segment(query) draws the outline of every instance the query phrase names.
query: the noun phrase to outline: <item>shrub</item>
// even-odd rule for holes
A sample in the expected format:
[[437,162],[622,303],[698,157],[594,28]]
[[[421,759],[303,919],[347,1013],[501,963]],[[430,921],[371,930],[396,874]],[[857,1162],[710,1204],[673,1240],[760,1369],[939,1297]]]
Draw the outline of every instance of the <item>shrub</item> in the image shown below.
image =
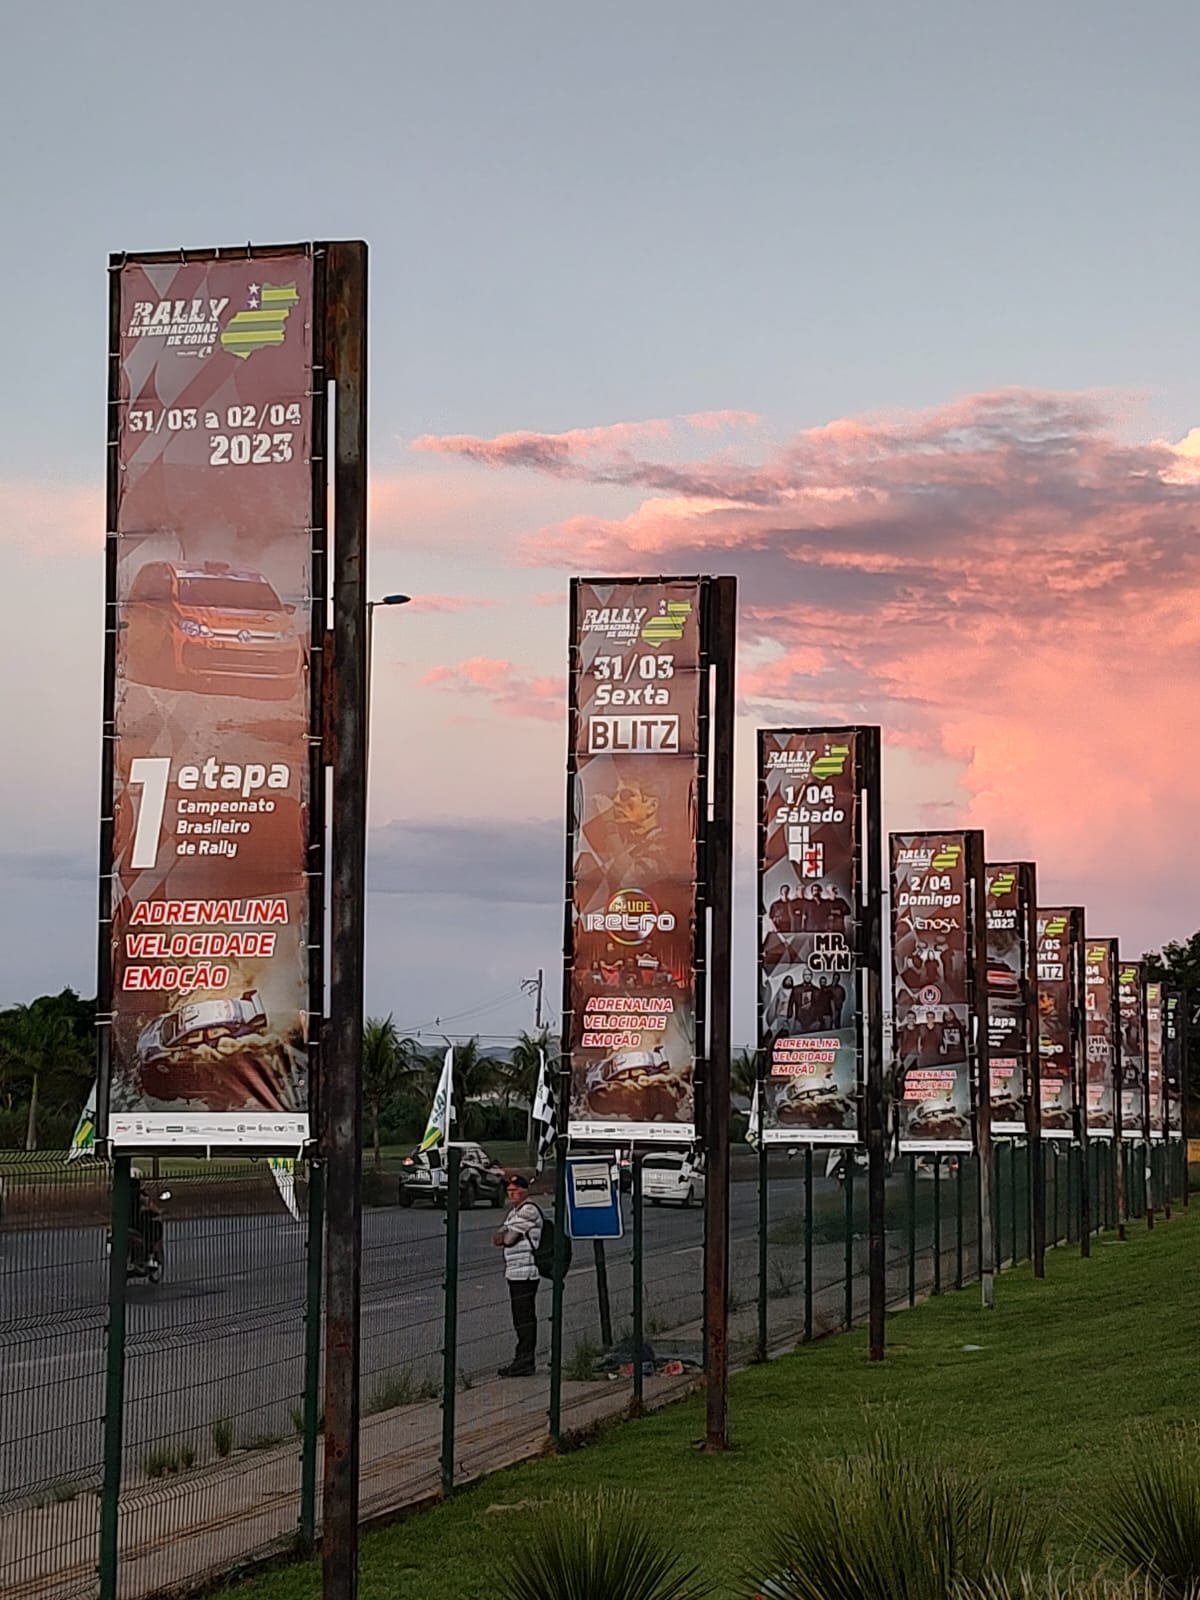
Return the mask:
[[1137,1574],[1153,1581],[1164,1600],[1191,1600],[1200,1595],[1200,1471],[1195,1454],[1200,1446],[1200,1428],[1149,1431],[1136,1439],[1125,1462],[1116,1471],[1108,1494],[1102,1503],[1094,1537],[1099,1548]]
[[576,1343],[573,1353],[569,1361],[564,1364],[563,1377],[573,1381],[589,1381],[597,1378],[596,1361],[603,1353],[600,1347],[585,1338]]
[[1021,1573],[1040,1567],[1046,1529],[1021,1504],[1005,1505],[978,1479],[944,1468],[924,1450],[903,1454],[896,1433],[879,1434],[866,1455],[833,1462],[798,1462],[780,1511],[764,1531],[760,1569],[754,1576],[755,1590],[766,1600],[957,1600],[987,1582],[1020,1583]]
[[520,1536],[503,1555],[491,1592],[495,1600],[700,1600],[713,1593],[711,1586],[697,1578],[696,1569],[687,1567],[675,1544],[660,1531],[659,1523],[628,1494],[600,1492],[594,1496],[577,1495],[559,1499],[520,1517]]
[[231,1420],[227,1418],[222,1418],[213,1422],[211,1426],[211,1435],[214,1452],[220,1458],[228,1457],[232,1451],[234,1434]]
[[437,1384],[429,1379],[414,1379],[411,1369],[403,1368],[381,1380],[372,1391],[363,1409],[365,1415],[373,1415],[380,1412],[437,1398],[440,1392]]

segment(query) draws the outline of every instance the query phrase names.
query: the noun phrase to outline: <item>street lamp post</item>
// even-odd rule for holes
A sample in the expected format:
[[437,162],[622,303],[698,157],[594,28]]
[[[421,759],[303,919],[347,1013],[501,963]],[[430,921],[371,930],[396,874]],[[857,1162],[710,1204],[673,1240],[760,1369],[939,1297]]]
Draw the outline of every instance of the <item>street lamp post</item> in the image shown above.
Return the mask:
[[373,614],[376,607],[382,606],[386,607],[401,606],[410,602],[411,597],[405,594],[390,594],[379,600],[368,600],[366,608],[366,644],[367,666],[366,703],[367,729],[367,742],[369,750],[369,742],[371,707],[371,685],[373,674]]

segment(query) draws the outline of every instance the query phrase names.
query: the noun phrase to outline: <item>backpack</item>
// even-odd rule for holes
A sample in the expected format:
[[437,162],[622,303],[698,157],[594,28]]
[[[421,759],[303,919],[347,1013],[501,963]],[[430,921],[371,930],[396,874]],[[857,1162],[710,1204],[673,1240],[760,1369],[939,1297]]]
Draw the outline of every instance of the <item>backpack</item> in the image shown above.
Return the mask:
[[[543,1222],[538,1243],[532,1252],[540,1277],[552,1280],[554,1276],[557,1230],[553,1218],[538,1209]],[[563,1234],[563,1267],[564,1275],[570,1269],[572,1258],[572,1242],[569,1234]]]

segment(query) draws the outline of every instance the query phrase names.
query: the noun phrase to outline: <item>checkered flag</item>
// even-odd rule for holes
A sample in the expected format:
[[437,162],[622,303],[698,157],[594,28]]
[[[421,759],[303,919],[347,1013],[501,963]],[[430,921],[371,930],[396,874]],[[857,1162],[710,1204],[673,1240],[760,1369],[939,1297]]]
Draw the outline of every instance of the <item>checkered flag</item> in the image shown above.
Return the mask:
[[555,1150],[556,1129],[555,1101],[551,1077],[544,1052],[539,1049],[539,1071],[532,1112],[533,1127],[536,1149],[535,1171],[540,1173]]

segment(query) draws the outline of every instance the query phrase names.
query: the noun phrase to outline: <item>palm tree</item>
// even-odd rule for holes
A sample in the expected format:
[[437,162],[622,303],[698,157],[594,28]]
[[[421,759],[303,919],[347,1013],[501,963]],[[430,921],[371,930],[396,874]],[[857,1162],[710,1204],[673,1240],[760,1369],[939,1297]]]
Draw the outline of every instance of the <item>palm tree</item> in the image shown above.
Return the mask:
[[37,1123],[40,1091],[45,1083],[60,1091],[59,1099],[70,1098],[74,1081],[87,1073],[88,1065],[73,1035],[71,1021],[49,996],[37,1001],[16,1006],[6,1015],[3,1036],[4,1053],[28,1083],[28,1108],[25,1141],[26,1151],[37,1148]]
[[527,1104],[527,1132],[526,1139],[530,1162],[535,1158],[532,1117],[542,1054],[549,1063],[552,1057],[552,1044],[549,1028],[544,1028],[534,1035],[522,1030],[512,1051],[510,1062],[506,1070],[506,1090]]
[[411,1061],[390,1013],[387,1018],[367,1017],[363,1032],[362,1077],[363,1096],[371,1121],[375,1170],[381,1169],[380,1115],[382,1106],[412,1071]]
[[478,1101],[501,1087],[505,1077],[505,1066],[497,1059],[480,1051],[478,1037],[473,1037],[454,1047],[453,1079],[454,1091],[453,1102],[459,1116],[459,1133],[465,1134],[468,1109],[472,1101]]
[[757,1081],[757,1052],[743,1048],[732,1057],[730,1075],[730,1091],[732,1096],[743,1096],[748,1100],[752,1099]]

